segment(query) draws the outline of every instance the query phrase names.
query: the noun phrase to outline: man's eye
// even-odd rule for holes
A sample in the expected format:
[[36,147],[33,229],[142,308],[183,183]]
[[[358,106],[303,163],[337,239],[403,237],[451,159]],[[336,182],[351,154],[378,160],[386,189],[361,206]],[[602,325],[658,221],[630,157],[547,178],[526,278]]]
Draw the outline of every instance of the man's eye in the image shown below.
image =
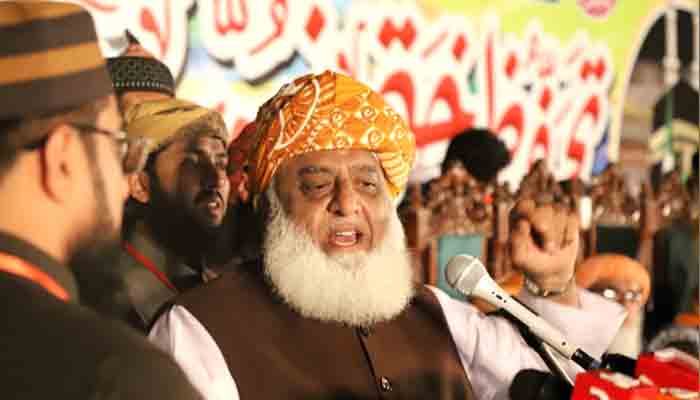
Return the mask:
[[307,193],[314,194],[322,193],[323,192],[327,190],[331,185],[330,183],[326,182],[322,182],[318,183],[304,183],[302,186],[302,190]]
[[364,180],[360,182],[360,187],[362,190],[369,191],[376,191],[377,187],[377,183],[372,181]]
[[216,159],[216,167],[221,169],[225,169],[229,166],[228,165],[229,162],[227,157],[221,157]]
[[199,164],[199,156],[196,154],[189,154],[185,156],[185,162],[191,164]]

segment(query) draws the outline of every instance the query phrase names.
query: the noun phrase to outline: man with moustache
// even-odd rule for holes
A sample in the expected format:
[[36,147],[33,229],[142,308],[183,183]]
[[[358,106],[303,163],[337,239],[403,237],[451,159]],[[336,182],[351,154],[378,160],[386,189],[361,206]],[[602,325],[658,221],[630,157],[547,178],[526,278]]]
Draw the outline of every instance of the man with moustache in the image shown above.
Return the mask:
[[125,321],[145,334],[163,305],[178,293],[200,284],[211,276],[209,253],[213,253],[226,212],[230,186],[226,175],[228,132],[219,113],[187,101],[170,98],[140,102],[125,111],[126,131],[132,137],[143,137],[150,141],[149,154],[143,171],[128,177],[130,196],[127,205],[130,211],[125,220],[123,251],[119,260],[119,267],[112,276],[107,276],[101,289],[90,294],[91,305],[99,311]]
[[102,318],[81,305],[72,268],[92,269],[109,268],[119,248],[119,235],[127,184],[124,175],[138,166],[139,150],[120,130],[121,122],[90,14],[76,5],[54,2],[11,2],[0,2],[0,197],[0,291],[2,295],[0,339],[0,384],[3,399],[112,399],[129,398],[193,399],[201,398],[172,360],[122,324]]
[[[513,327],[503,319],[483,317],[472,305],[454,300],[438,289],[415,286],[403,231],[393,203],[405,185],[415,155],[415,139],[403,120],[371,89],[347,76],[327,71],[320,75],[307,75],[284,87],[259,110],[256,120],[257,143],[249,160],[251,189],[261,231],[261,259],[179,297],[175,306],[160,318],[151,332],[151,339],[173,355],[194,383],[209,399],[336,398],[453,398],[482,399],[505,398],[511,378],[522,368],[545,368],[534,351],[527,347]],[[547,301],[530,295],[528,303],[566,329],[572,342],[581,344],[590,353],[600,357],[622,319],[620,307],[579,290],[572,282],[578,236],[576,217],[562,209],[526,202],[516,206],[520,216],[512,236],[514,262],[527,273],[535,293],[553,292]],[[533,229],[543,236],[543,247],[538,247],[530,237]]]

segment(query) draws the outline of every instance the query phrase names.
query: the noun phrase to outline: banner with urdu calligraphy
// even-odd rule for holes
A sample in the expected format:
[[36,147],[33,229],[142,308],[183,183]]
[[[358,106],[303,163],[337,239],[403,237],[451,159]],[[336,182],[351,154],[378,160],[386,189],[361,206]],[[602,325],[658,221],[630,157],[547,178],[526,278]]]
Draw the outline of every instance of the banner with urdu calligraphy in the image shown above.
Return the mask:
[[177,95],[220,110],[235,135],[255,114],[259,105],[276,92],[280,85],[308,71],[336,70],[351,75],[384,94],[388,101],[406,118],[416,135],[419,151],[413,179],[425,180],[438,174],[448,139],[467,127],[489,127],[507,142],[514,160],[500,178],[515,185],[533,161],[544,157],[559,180],[577,176],[587,179],[617,153],[623,101],[632,66],[648,29],[663,11],[664,0],[617,1],[613,0],[438,0],[434,1],[366,0],[74,0],[89,9],[96,19],[106,56],[116,55],[125,44],[123,32],[128,27],[148,49],[165,62],[179,79]]

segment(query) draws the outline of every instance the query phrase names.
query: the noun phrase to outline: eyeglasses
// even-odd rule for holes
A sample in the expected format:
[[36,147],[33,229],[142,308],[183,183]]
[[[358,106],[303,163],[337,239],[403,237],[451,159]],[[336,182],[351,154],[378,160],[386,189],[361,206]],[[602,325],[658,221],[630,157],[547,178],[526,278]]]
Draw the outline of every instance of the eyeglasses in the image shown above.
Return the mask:
[[640,303],[642,300],[642,290],[634,290],[618,291],[618,289],[606,287],[608,288],[603,288],[591,289],[595,292],[610,300],[617,302],[621,304],[630,303]]
[[[101,128],[88,124],[69,122],[68,124],[84,134],[91,133],[96,133],[108,136],[114,140],[117,145],[117,154],[118,158],[121,162],[124,174],[130,174],[141,171],[146,162],[149,143],[148,138],[138,137],[129,137],[124,131],[120,130],[114,131]],[[36,150],[45,146],[49,136],[46,135],[40,139],[22,147],[26,150]]]

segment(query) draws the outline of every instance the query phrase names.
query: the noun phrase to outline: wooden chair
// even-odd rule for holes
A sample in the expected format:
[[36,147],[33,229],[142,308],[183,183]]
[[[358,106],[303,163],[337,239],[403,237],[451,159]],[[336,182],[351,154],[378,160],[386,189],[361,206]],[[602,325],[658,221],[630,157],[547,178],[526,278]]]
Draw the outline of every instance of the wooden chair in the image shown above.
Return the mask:
[[528,199],[533,199],[539,204],[551,203],[555,201],[563,201],[566,197],[561,187],[547,167],[545,160],[538,160],[532,166],[528,173],[521,182],[517,195],[517,200]]
[[[450,258],[458,254],[470,254],[482,260],[488,269],[489,253],[488,241],[494,234],[494,206],[488,199],[489,189],[478,183],[464,168],[461,163],[456,162],[441,176],[427,185],[427,191],[419,185],[413,185],[410,190],[410,202],[399,210],[406,233],[408,244],[414,253],[415,259],[416,277],[418,281],[440,287],[451,295],[457,296],[456,292],[446,283],[444,270]],[[499,235],[508,233],[499,230]]]
[[663,176],[658,188],[657,193],[659,228],[653,239],[652,260],[653,269],[651,272],[653,281],[652,308],[647,316],[646,328],[648,332],[654,332],[672,321],[677,314],[684,311],[693,293],[697,293],[698,267],[698,221],[699,209],[697,183],[697,178],[692,179],[685,185],[681,182],[680,171],[673,171]]
[[[510,191],[506,183],[500,185],[496,185],[491,198],[494,212],[493,223],[493,234],[489,243],[489,258],[487,266],[491,275],[495,281],[502,285],[512,285],[505,288],[512,293],[517,292],[517,288],[521,285],[521,279],[511,279],[514,272],[510,256],[509,249],[510,215],[512,209],[515,203],[515,197]],[[511,287],[514,283],[517,287]]]
[[676,221],[691,218],[691,195],[687,186],[682,183],[680,170],[674,170],[664,175],[659,186],[657,193],[657,201],[660,212],[660,228],[667,227]]
[[625,183],[623,173],[617,164],[611,164],[597,177],[593,181],[591,188],[591,196],[593,207],[592,223],[590,230],[588,257],[599,253],[612,253],[623,254],[636,259],[641,263],[651,272],[653,256],[653,237],[658,229],[658,210],[654,194],[648,182],[644,182],[639,196],[635,197],[631,195]]

